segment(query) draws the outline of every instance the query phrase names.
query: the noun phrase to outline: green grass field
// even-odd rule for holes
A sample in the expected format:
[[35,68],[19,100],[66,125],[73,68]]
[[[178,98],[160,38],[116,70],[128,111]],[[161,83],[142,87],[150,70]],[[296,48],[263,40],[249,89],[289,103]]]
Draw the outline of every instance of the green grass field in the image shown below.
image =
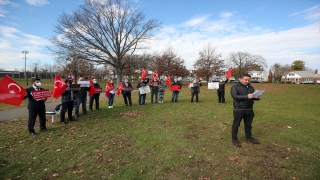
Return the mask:
[[[102,111],[90,111],[88,116],[80,115],[79,121],[72,122],[66,125],[62,125],[57,121],[52,124],[50,117],[47,117],[47,128],[51,131],[42,133],[35,137],[30,137],[27,130],[27,117],[1,122],[0,133],[0,157],[1,165],[0,169],[1,179],[171,179],[199,179],[203,180],[216,179],[309,179],[320,179],[320,136],[319,132],[320,124],[320,85],[270,84],[252,84],[257,89],[266,89],[262,100],[255,103],[255,117],[253,123],[253,136],[261,141],[261,145],[256,145],[245,142],[243,124],[241,124],[238,136],[243,148],[234,147],[231,142],[231,128],[233,117],[232,112],[233,108],[230,93],[231,82],[226,84],[226,104],[217,103],[216,90],[208,90],[206,85],[201,87],[200,102],[196,103],[190,103],[190,94],[185,84],[182,90],[177,103],[170,103],[171,93],[167,88],[164,104],[149,104],[142,106],[137,105],[137,92],[133,92],[134,107],[125,107],[121,96],[115,98],[114,109],[107,109],[107,99],[101,98]],[[38,119],[35,128],[38,133],[39,126]],[[149,103],[150,94],[146,96]]]

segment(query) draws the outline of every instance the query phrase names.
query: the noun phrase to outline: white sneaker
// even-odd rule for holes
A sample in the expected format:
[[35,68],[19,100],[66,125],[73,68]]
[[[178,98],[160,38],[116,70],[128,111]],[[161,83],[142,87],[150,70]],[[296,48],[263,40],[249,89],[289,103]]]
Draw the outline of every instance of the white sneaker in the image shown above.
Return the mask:
[[111,108],[111,106],[110,106],[107,108]]
[[113,106],[110,107],[113,108]]

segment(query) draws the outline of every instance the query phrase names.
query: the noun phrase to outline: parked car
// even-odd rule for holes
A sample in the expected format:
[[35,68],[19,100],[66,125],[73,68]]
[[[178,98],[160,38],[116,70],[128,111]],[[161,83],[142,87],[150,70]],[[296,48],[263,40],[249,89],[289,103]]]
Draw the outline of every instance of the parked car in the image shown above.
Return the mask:
[[301,84],[314,84],[314,82],[312,81],[302,81]]
[[251,80],[250,83],[261,83],[261,81],[257,80]]

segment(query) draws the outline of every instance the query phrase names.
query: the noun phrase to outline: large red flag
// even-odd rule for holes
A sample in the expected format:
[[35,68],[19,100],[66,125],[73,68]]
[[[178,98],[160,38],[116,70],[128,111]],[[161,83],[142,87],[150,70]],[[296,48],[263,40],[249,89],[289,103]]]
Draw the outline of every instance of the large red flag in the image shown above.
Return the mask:
[[11,105],[20,106],[21,102],[23,101],[26,90],[7,75],[0,81],[0,103],[11,104]]
[[147,71],[143,68],[142,67],[142,73],[141,78],[143,81],[148,74]]
[[110,92],[113,88],[112,84],[109,82],[108,82],[106,86],[106,91],[105,96],[108,97],[108,96],[110,93]]
[[154,79],[157,78],[158,78],[158,72],[155,70],[154,69],[153,75],[151,81],[152,82],[154,82]]
[[232,68],[231,66],[226,76],[226,79],[229,79],[232,75]]
[[166,85],[169,86],[171,83],[170,74],[168,74],[167,77]]
[[118,87],[117,94],[119,97],[121,92],[124,88],[122,83],[121,81]]
[[96,92],[96,90],[93,84],[92,80],[90,80],[90,85],[89,96],[93,96]]
[[66,90],[66,86],[64,80],[59,77],[60,76],[55,75],[54,88],[52,94],[53,97],[57,99],[61,96],[62,93]]

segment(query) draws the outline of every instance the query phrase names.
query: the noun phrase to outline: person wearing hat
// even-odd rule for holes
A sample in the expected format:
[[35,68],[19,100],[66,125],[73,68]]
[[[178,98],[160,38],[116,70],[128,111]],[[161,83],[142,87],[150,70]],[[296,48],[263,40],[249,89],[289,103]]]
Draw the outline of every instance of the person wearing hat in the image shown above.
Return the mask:
[[48,131],[46,127],[46,109],[45,102],[47,99],[48,98],[44,98],[40,100],[35,100],[31,93],[33,91],[43,90],[45,89],[41,88],[41,83],[39,78],[34,78],[30,81],[33,83],[32,86],[26,89],[26,93],[24,97],[24,99],[27,99],[28,97],[28,104],[27,108],[29,112],[28,123],[28,129],[31,136],[36,136],[37,134],[34,129],[36,118],[38,116],[39,116],[40,126],[40,131],[45,132],[47,132]]

